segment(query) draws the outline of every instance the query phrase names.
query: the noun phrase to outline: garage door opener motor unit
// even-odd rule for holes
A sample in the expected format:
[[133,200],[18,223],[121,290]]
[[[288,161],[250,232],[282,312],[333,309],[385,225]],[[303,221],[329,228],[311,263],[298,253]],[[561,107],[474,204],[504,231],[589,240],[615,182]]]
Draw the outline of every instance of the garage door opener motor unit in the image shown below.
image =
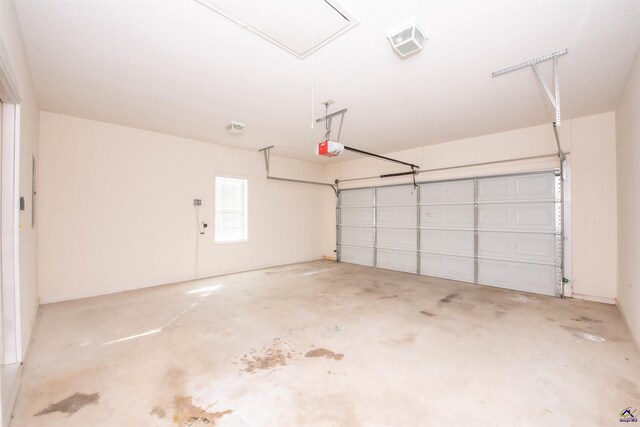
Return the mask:
[[[400,176],[413,175],[414,187],[416,186],[415,175],[419,173],[420,167],[414,164],[406,162],[347,146],[339,142],[344,116],[348,109],[343,109],[330,114],[328,112],[328,106],[334,101],[326,101],[322,104],[325,105],[325,116],[316,120],[316,124],[325,120],[325,130],[326,128],[325,140],[317,144],[316,149],[316,154],[320,156],[333,157],[340,156],[343,152],[348,151],[362,155],[411,167],[409,172],[404,172],[380,175],[379,178],[395,177]],[[332,119],[340,115],[340,125],[336,141],[330,140]]]

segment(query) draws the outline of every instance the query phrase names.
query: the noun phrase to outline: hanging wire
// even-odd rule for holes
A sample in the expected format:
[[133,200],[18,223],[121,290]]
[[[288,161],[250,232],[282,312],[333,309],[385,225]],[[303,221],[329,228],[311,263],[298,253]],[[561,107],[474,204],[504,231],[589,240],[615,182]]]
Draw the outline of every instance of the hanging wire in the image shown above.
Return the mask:
[[[315,109],[314,90],[314,55],[312,51],[311,54],[311,108],[311,129],[314,129],[314,122],[315,124],[314,118],[315,114],[314,107]],[[314,30],[312,27],[311,35],[312,47],[314,46]]]
[[[252,91],[250,86],[252,81],[253,71],[253,33],[249,30],[249,64],[245,79],[243,86],[243,90],[245,94],[245,99],[250,99],[249,95],[250,95]],[[242,109],[244,113],[244,117],[249,117],[249,103],[245,102]]]
[[326,116],[328,116],[328,107],[329,103],[327,101],[325,104],[325,129],[326,131],[325,136],[325,140],[327,140],[328,141],[330,137],[330,131],[331,133],[330,126],[330,122],[329,124],[330,119]]

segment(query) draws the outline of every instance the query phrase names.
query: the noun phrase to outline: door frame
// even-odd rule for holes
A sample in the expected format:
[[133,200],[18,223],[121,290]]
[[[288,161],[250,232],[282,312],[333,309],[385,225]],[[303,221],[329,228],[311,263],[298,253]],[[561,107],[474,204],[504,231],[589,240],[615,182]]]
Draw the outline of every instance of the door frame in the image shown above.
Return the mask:
[[[560,264],[560,281],[557,285],[556,297],[573,297],[572,280],[572,238],[571,215],[571,157],[567,155],[567,160],[562,162],[558,167],[516,171],[494,174],[475,174],[447,179],[439,179],[418,181],[414,185],[444,182],[451,182],[485,178],[503,177],[552,172],[556,174],[561,191],[557,198],[562,209],[559,215],[559,225],[561,232],[560,240],[561,244],[560,251],[563,260]],[[413,185],[410,183],[395,183],[386,185],[355,186],[338,190],[338,197],[336,201],[336,245],[337,261],[341,263],[341,228],[340,224],[341,214],[341,200],[340,193],[348,191],[370,189],[374,190],[387,187],[399,187]],[[416,274],[419,274],[419,260]],[[377,267],[375,260],[373,267]],[[374,242],[374,254],[376,253]]]
[[5,319],[5,311],[12,303],[15,317],[15,345],[13,349],[5,348],[6,337],[4,323],[0,329],[2,334],[2,364],[18,363],[22,361],[22,352],[20,314],[19,239],[19,162],[20,158],[19,141],[20,108],[18,104],[3,102],[3,123],[1,139],[2,158],[1,163],[0,192],[1,214],[0,227],[1,261],[1,279],[2,295],[5,296],[5,290],[9,289],[13,291],[12,301],[2,301],[0,315],[0,322]]
[[[23,357],[20,294],[20,250],[19,246],[20,216],[20,186],[20,105],[21,101],[18,88],[3,41],[0,38],[0,98],[3,102],[2,115],[2,131],[0,137],[1,158],[0,183],[0,237],[1,253],[0,257],[1,269],[0,275],[2,295],[10,295],[10,299],[0,302],[0,354],[2,358],[2,368],[10,366],[10,369],[2,369],[0,406],[2,426],[8,426],[19,387]],[[13,310],[13,320],[10,325],[12,338],[11,348],[5,348],[5,318],[7,309]]]

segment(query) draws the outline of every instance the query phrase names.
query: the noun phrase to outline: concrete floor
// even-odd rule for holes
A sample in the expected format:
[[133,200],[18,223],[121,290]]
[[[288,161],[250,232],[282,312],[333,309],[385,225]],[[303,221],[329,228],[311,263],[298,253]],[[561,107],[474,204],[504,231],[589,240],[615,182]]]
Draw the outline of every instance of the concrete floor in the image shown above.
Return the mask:
[[619,426],[619,411],[630,405],[640,405],[639,380],[640,356],[616,307],[610,305],[542,296],[326,261],[318,261],[99,297],[41,306],[12,423],[12,427],[65,426],[388,426]]

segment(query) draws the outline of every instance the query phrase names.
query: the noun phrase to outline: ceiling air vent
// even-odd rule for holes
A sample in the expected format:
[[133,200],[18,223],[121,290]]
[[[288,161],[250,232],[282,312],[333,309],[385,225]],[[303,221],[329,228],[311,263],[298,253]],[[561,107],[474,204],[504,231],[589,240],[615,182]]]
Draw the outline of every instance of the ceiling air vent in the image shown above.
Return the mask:
[[231,134],[242,134],[246,128],[246,124],[242,122],[235,120],[230,120],[226,125],[227,132]]
[[391,33],[388,37],[394,50],[403,58],[413,54],[421,50],[424,44],[427,39],[419,28],[415,24],[398,31]]

